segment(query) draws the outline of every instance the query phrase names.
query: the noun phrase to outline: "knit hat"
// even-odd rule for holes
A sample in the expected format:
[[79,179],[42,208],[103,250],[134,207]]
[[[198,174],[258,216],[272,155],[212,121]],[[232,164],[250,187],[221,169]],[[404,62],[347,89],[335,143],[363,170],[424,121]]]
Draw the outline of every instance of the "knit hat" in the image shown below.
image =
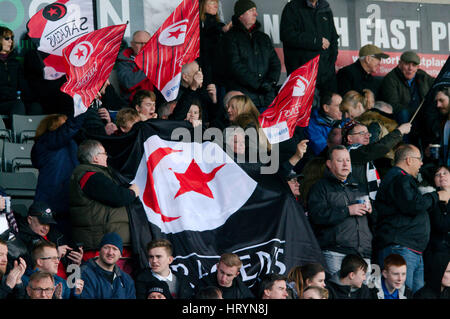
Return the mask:
[[244,13],[248,10],[253,8],[257,6],[256,5],[253,1],[249,0],[239,0],[235,3],[234,8],[234,15],[237,17],[241,16]]
[[172,295],[171,295],[170,291],[166,282],[161,281],[157,280],[159,281],[155,281],[151,282],[151,286],[150,287],[147,291],[147,297],[153,292],[158,292],[162,294],[167,298],[165,299],[172,299]]
[[105,245],[109,244],[114,246],[118,248],[122,254],[123,252],[123,243],[122,239],[117,233],[113,232],[107,234],[105,234],[102,239],[100,245],[100,249]]
[[420,63],[420,59],[418,55],[415,52],[411,51],[406,51],[400,56],[400,60],[404,62],[409,63],[411,62],[417,65],[421,64]]

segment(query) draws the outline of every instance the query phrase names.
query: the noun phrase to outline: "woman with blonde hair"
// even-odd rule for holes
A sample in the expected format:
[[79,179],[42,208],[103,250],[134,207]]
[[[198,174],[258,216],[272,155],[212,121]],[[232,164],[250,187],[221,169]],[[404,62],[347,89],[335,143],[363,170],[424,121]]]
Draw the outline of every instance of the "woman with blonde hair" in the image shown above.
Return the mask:
[[74,139],[84,122],[87,113],[84,113],[74,118],[61,114],[52,114],[45,117],[40,123],[36,131],[35,140],[31,153],[31,158],[33,166],[39,170],[38,179],[35,196],[35,200],[47,203],[56,215],[56,220],[61,226],[61,230],[66,236],[70,235],[69,229],[65,229],[65,223],[62,219],[68,218],[69,204],[69,180],[73,170],[79,163],[77,157],[78,146]]
[[[255,105],[249,97],[245,95],[238,95],[231,98],[228,104],[227,111],[230,122],[241,127],[245,130],[251,127],[255,128],[257,133],[257,141],[258,148],[261,147],[265,148],[269,151],[271,150],[271,146],[267,138],[260,125],[258,118],[260,114],[258,110]],[[253,142],[250,140],[251,144]]]
[[361,115],[367,110],[373,107],[374,103],[374,95],[371,90],[365,89],[364,91],[364,95],[362,95],[356,91],[352,90],[347,92],[344,96],[340,106],[340,109],[346,119],[347,118],[354,119]]

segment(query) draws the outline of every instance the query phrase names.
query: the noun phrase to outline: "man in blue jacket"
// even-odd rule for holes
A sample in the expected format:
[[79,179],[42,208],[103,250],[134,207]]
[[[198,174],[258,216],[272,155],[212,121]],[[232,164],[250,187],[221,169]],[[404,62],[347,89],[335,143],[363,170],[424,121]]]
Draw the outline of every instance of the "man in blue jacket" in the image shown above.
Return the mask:
[[121,237],[116,233],[112,232],[104,235],[101,241],[100,246],[99,256],[88,260],[81,268],[81,278],[84,282],[84,287],[81,296],[82,299],[136,299],[134,280],[126,273],[119,268],[116,263],[121,256],[123,248]]
[[306,131],[307,137],[310,141],[308,145],[316,156],[318,155],[326,148],[328,135],[332,129],[334,125],[339,124],[342,118],[342,113],[340,110],[340,105],[342,98],[339,94],[331,92],[322,91],[320,95],[320,108],[312,110],[310,121]]

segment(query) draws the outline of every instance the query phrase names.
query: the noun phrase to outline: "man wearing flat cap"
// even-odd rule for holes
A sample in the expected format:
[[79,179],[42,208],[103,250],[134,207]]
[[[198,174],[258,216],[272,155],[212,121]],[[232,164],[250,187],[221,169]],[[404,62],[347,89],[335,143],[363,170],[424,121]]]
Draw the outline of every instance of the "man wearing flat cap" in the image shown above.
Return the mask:
[[378,71],[381,60],[389,57],[389,55],[385,53],[378,47],[372,44],[368,44],[360,48],[359,53],[359,59],[355,62],[339,70],[337,74],[338,89],[339,95],[344,96],[349,90],[354,90],[363,95],[364,95],[363,89],[370,89],[375,96],[375,100],[378,100],[379,83],[373,75]]
[[277,55],[270,37],[261,30],[261,24],[257,20],[258,15],[256,5],[252,0],[238,0],[234,6],[234,14],[232,18],[232,27],[225,35],[224,40],[224,44],[226,60],[226,87],[227,91],[235,90],[240,91],[249,96],[257,108],[261,111],[271,104],[276,95],[276,85],[279,79],[281,70],[281,64]]
[[389,72],[383,79],[380,89],[380,99],[392,105],[394,114],[400,124],[408,122],[433,84],[434,78],[429,75],[424,71],[419,69],[420,59],[418,55],[412,51],[406,51],[401,56],[398,66]]

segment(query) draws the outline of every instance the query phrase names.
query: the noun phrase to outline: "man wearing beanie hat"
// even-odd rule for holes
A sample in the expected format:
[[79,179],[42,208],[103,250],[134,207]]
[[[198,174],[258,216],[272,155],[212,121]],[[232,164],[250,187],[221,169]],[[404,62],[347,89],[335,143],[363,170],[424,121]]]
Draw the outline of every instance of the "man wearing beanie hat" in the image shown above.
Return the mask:
[[338,47],[337,43],[338,35],[335,28],[332,11],[327,0],[292,0],[286,4],[283,10],[280,25],[280,34],[283,45],[283,49],[287,74],[289,74],[315,57],[320,54],[320,58],[317,79],[317,89],[337,92],[337,88],[335,70],[335,64],[338,53]]
[[381,63],[381,59],[385,59],[390,56],[385,53],[377,46],[371,44],[367,44],[360,48],[359,53],[359,59],[353,63],[340,69],[337,74],[338,91],[343,97],[348,91],[352,90],[356,91],[362,95],[364,95],[364,89],[369,89],[374,93],[376,101],[377,100],[380,82],[372,75],[379,71],[379,66]]
[[[400,57],[399,65],[393,69],[383,78],[380,88],[380,99],[392,105],[393,109],[393,113],[398,124],[409,122],[423,100],[432,86],[435,79],[419,68],[420,62],[419,56],[414,51],[406,51]],[[437,111],[435,107],[428,107],[424,105],[423,111],[418,113],[412,124],[413,124],[410,134],[405,138],[405,142],[411,143],[415,145],[429,145],[434,137],[429,133],[427,124],[430,120],[438,117]]]
[[122,254],[123,250],[123,244],[122,239],[115,231],[104,235],[100,243],[99,256],[89,259],[81,268],[81,278],[84,282],[84,287],[81,296],[82,299],[136,299],[134,282],[131,277],[116,265]]
[[234,14],[232,18],[232,28],[225,34],[223,44],[225,53],[224,58],[225,67],[223,69],[227,91],[235,90],[240,91],[249,96],[255,105],[260,111],[266,108],[272,102],[276,95],[276,85],[279,79],[281,70],[281,63],[276,53],[272,42],[268,35],[260,31],[261,25],[256,19],[258,15],[256,8],[256,4],[250,0],[238,0],[234,6]]

